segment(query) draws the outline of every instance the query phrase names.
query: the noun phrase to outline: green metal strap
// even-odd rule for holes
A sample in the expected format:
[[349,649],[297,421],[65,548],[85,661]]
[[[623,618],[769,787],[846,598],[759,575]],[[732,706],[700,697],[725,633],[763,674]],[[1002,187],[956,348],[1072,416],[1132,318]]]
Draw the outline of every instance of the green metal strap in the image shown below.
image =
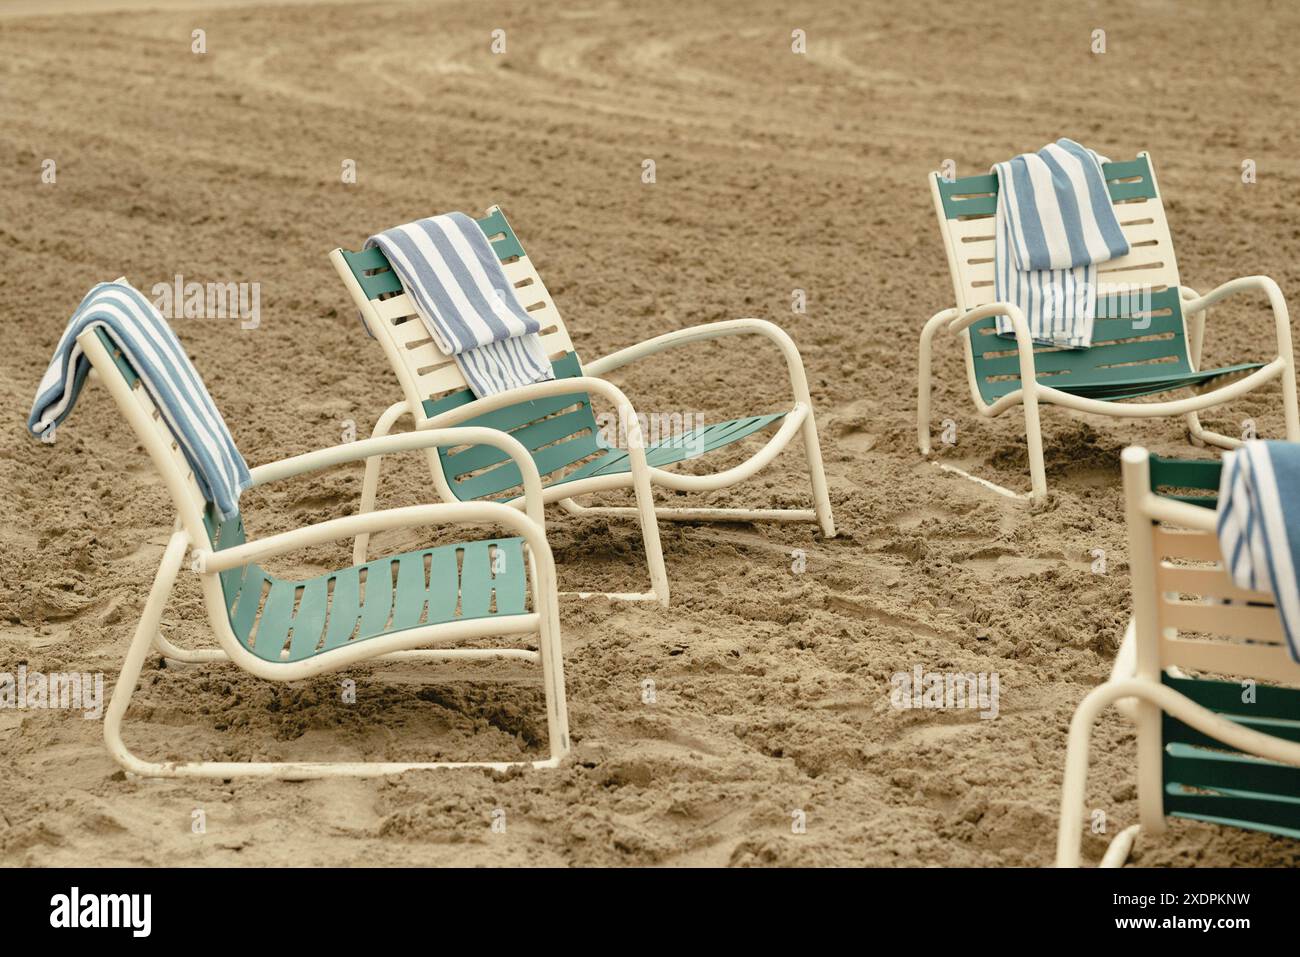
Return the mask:
[[[259,657],[274,662],[302,660],[349,643],[432,624],[525,613],[527,585],[522,538],[507,538],[443,546],[392,556],[303,581],[281,580],[253,563],[219,574],[231,627],[237,639]],[[229,548],[246,541],[241,518],[218,522],[210,506],[204,518],[214,550]]]
[[[589,395],[583,391],[518,403],[474,417],[457,425],[486,427],[509,433],[528,449],[540,474],[545,477],[599,451],[596,422]],[[523,483],[519,471],[507,454],[494,446],[472,446],[467,448],[439,448],[438,452],[451,489],[461,501],[500,497]],[[431,418],[451,410],[472,404],[477,399],[468,388],[423,403],[425,414]],[[581,376],[582,371],[576,355],[571,352],[551,362],[557,380]]]
[[[1222,463],[1219,459],[1207,460],[1179,459],[1149,455],[1151,490],[1165,497],[1213,509],[1217,507],[1217,492],[1220,482]],[[1216,494],[1189,495],[1177,493],[1173,490],[1205,490]]]

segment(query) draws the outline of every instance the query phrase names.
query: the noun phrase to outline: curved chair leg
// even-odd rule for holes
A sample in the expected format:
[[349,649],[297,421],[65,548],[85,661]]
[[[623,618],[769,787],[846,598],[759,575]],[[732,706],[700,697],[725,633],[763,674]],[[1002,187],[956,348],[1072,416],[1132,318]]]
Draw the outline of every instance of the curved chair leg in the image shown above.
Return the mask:
[[1238,448],[1243,444],[1242,440],[1206,429],[1200,424],[1198,412],[1194,411],[1186,414],[1185,419],[1189,437],[1193,445],[1200,447],[1210,446],[1210,445],[1229,450]]
[[1123,829],[1112,841],[1099,864],[1100,868],[1121,868],[1126,862],[1133,846],[1141,830],[1141,824]]
[[157,631],[154,644],[157,651],[165,658],[187,664],[197,664],[229,661],[229,656],[222,649],[184,649],[174,644],[161,633]]
[[1025,389],[1023,403],[1031,483],[1030,500],[1035,503],[1041,503],[1046,497],[1047,489],[1039,410],[1037,397],[1032,389]]
[[628,457],[632,459],[633,486],[653,592],[663,606],[668,607],[670,600],[669,586],[653,498],[653,492],[644,454],[644,448],[631,450]]
[[178,529],[170,538],[129,648],[104,717],[103,733],[109,752],[126,770],[145,775],[160,773],[164,766],[139,759],[126,748],[121,737],[122,721],[137,685],[144,661],[156,640],[163,640],[158,632],[158,626],[170,595],[187,548],[186,534]]
[[934,335],[942,326],[957,316],[957,310],[950,308],[937,313],[928,320],[922,331],[919,346],[917,408],[917,436],[919,449],[922,455],[928,455],[931,450],[930,421],[932,362],[932,346]]
[[[1119,701],[1133,698],[1135,693],[1143,697],[1156,697],[1131,680],[1122,682],[1111,681],[1094,688],[1079,704],[1070,722],[1058,825],[1058,838],[1055,865],[1059,867],[1079,867],[1082,835],[1082,812],[1085,800],[1091,732],[1096,719],[1105,708]],[[1123,830],[1112,840],[1101,862],[1103,867],[1118,867],[1124,864],[1142,825],[1133,825]],[[1157,831],[1161,829],[1158,821],[1152,824]]]
[[820,446],[813,410],[810,406],[801,429],[805,449],[817,519],[823,534],[826,538],[834,538],[836,532]]
[[[382,456],[373,456],[365,460],[363,483],[358,513],[363,514],[374,510]],[[376,438],[387,435],[395,424],[405,415],[409,413],[409,407],[404,401],[393,404],[381,415],[373,429],[371,437]],[[358,535],[354,541],[353,564],[360,565],[365,563],[370,534],[366,532]]]
[[1297,398],[1297,387],[1293,356],[1289,356],[1286,369],[1282,376],[1281,387],[1283,395],[1283,407],[1286,435],[1286,439],[1293,442],[1300,441],[1300,405]]

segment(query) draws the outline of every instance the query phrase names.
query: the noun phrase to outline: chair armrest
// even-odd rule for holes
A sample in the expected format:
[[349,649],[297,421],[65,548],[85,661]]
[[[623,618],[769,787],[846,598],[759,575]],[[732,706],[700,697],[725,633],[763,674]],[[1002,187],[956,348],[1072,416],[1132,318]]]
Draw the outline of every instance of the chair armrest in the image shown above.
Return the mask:
[[584,366],[586,372],[593,376],[600,376],[647,356],[686,344],[748,334],[764,337],[776,344],[785,360],[795,401],[804,403],[812,407],[802,358],[792,338],[779,326],[769,321],[755,318],[743,318],[703,324],[664,334],[612,353]]
[[526,539],[531,549],[550,560],[550,551],[542,525],[515,509],[498,503],[473,502],[469,503],[441,503],[401,507],[336,518],[271,535],[222,550],[195,549],[191,566],[195,572],[214,574],[270,558],[283,553],[368,533],[427,525],[440,526],[456,524],[493,523],[507,528]]
[[1027,323],[1019,307],[1010,302],[992,302],[960,314],[949,323],[949,331],[955,334],[964,330],[976,322],[993,316],[1006,315],[1010,317],[1017,339],[1024,338],[1032,343]]
[[1006,315],[1011,319],[1019,360],[1022,396],[1032,393],[1038,388],[1034,356],[1034,345],[1027,321],[1017,305],[1007,302],[993,302],[967,311],[949,323],[949,331],[955,334],[968,330],[974,323],[993,316]]
[[497,447],[509,455],[519,469],[524,490],[525,510],[532,520],[544,529],[544,517],[541,480],[536,465],[527,449],[516,439],[503,431],[480,427],[430,429],[369,438],[322,449],[259,466],[251,470],[254,486],[260,485],[362,459],[404,451],[420,450],[441,446],[486,445]]
[[[445,431],[463,421],[506,407],[533,400],[574,393],[593,393],[606,399],[627,416],[629,446],[644,447],[635,409],[621,390],[606,380],[585,375],[575,377],[547,380],[475,400],[471,403],[442,413],[424,423],[424,431],[415,434],[430,434],[430,430]],[[473,431],[496,432],[492,430],[470,427],[456,427],[450,431],[461,432]],[[453,444],[474,444],[460,441]]]
[[[1194,315],[1204,313],[1208,307],[1231,295],[1248,291],[1261,291],[1265,293],[1275,320],[1279,357],[1290,358],[1292,354],[1289,314],[1285,298],[1276,282],[1269,277],[1258,275],[1234,279],[1224,283],[1203,296],[1182,298],[1182,307],[1185,315]],[[1199,347],[1196,356],[1199,365]]]

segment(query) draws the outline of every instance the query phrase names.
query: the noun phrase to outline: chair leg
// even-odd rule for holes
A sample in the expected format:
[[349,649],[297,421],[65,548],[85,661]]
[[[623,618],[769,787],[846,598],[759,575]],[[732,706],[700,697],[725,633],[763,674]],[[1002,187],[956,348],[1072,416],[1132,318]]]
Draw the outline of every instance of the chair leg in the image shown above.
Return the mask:
[[1185,419],[1189,438],[1193,445],[1202,447],[1212,445],[1216,447],[1231,450],[1239,447],[1243,444],[1242,440],[1206,429],[1200,424],[1198,412],[1194,411],[1186,414]]
[[549,745],[552,762],[557,762],[567,754],[570,748],[562,646],[556,597],[556,585],[553,558],[547,553],[540,562],[530,551],[534,585],[534,601],[539,613],[539,654],[542,671],[547,715]]
[[1126,862],[1133,846],[1141,830],[1141,825],[1132,825],[1120,832],[1112,841],[1099,864],[1100,868],[1121,868]]
[[198,664],[228,661],[229,657],[226,652],[220,649],[187,649],[181,648],[173,643],[160,632],[155,635],[155,648],[164,658],[188,664]]
[[[1082,835],[1082,813],[1085,801],[1090,741],[1092,729],[1100,713],[1109,706],[1137,694],[1145,698],[1148,694],[1144,686],[1130,681],[1121,682],[1110,681],[1095,688],[1080,702],[1070,722],[1058,825],[1058,837],[1055,867],[1079,867]],[[1142,825],[1133,825],[1120,832],[1111,842],[1101,861],[1102,867],[1118,867],[1124,864]],[[1152,822],[1151,831],[1163,831],[1163,817]]]
[[187,537],[178,529],[170,538],[113,691],[104,719],[104,736],[109,752],[126,770],[143,775],[162,774],[165,766],[136,758],[126,747],[121,737],[122,721],[137,685],[144,661],[157,640],[161,639],[158,628],[187,548]]
[[1031,502],[1040,503],[1046,498],[1047,489],[1039,410],[1036,393],[1030,388],[1025,390],[1023,402],[1031,483]]
[[956,309],[946,309],[932,316],[923,329],[920,340],[918,364],[917,421],[917,432],[918,446],[922,455],[929,455],[931,448],[930,422],[932,363],[932,344],[935,333],[946,323],[951,321],[958,314]]
[[1287,363],[1287,367],[1283,372],[1281,385],[1283,397],[1283,403],[1286,437],[1288,441],[1300,441],[1300,406],[1297,399],[1297,385],[1293,359]]
[[[374,510],[382,458],[381,456],[372,456],[365,461],[363,482],[358,514],[364,514]],[[410,411],[406,402],[399,402],[390,406],[378,419],[370,437],[375,438],[386,436],[397,422]],[[370,534],[366,532],[358,535],[354,542],[353,565],[365,564]]]
[[810,406],[801,429],[809,471],[816,515],[823,534],[826,538],[834,538],[836,532],[817,430],[813,410]]
[[640,449],[640,468],[637,467],[635,451],[632,466],[634,491],[653,592],[663,606],[668,608],[670,601],[670,592],[653,498],[653,491],[644,458],[644,451]]

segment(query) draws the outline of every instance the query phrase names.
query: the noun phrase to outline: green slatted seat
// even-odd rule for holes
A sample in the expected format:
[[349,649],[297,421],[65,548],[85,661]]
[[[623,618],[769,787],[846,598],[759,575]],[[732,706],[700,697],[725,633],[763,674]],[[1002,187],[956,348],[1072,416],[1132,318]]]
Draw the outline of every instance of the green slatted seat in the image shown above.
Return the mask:
[[[994,303],[995,225],[998,185],[996,174],[947,179],[932,173],[931,188],[956,294],[956,307],[936,314],[926,325],[921,336],[918,393],[918,443],[923,454],[930,454],[930,390],[932,341],[939,328],[950,327],[968,338],[967,371],[981,415],[999,415],[1017,403],[1024,407],[1031,479],[1031,498],[1041,499],[1047,492],[1038,409],[1044,402],[1089,413],[1128,417],[1184,416],[1195,439],[1230,449],[1234,439],[1201,428],[1197,414],[1278,377],[1282,382],[1287,438],[1300,441],[1300,421],[1286,304],[1272,280],[1256,276],[1231,281],[1202,298],[1182,286],[1151,159],[1143,153],[1132,160],[1102,164],[1107,188],[1131,251],[1124,256],[1099,265],[1097,315],[1091,348],[1068,350],[1032,343],[1033,383],[1023,383],[1016,337],[995,334],[998,314],[1008,314],[1004,303]],[[1278,332],[1278,353],[1270,362],[1246,362],[1211,368],[1201,368],[1201,338],[1209,306],[1230,294],[1251,290],[1267,295]],[[1131,400],[1193,388],[1197,395],[1134,405]]]
[[[477,541],[400,554],[305,580],[282,580],[254,563],[219,573],[233,634],[261,659],[277,662],[298,661],[357,642],[427,625],[523,614],[526,610],[526,580],[522,538]],[[209,509],[204,519],[216,551],[245,543],[240,516],[218,523]]]
[[[1175,288],[1151,294],[1150,325],[1146,325],[1147,314],[1123,317],[1121,305],[1102,305],[1114,318],[1096,320],[1094,345],[1087,349],[1071,350],[1040,348],[1035,350],[1035,367],[1039,383],[1078,396],[1115,402],[1203,384],[1224,376],[1244,374],[1263,367],[1263,363],[1255,362],[1197,371],[1190,365],[1180,299]],[[975,368],[981,395],[989,405],[1021,387],[1018,358],[1013,339],[992,334],[997,320],[991,317],[971,325]],[[1112,303],[1122,303],[1120,297],[1110,297]]]
[[[1151,490],[1164,497],[1210,508],[1217,507],[1217,496],[1222,466],[1219,460],[1197,460],[1170,458],[1150,455]],[[1200,494],[1183,494],[1188,490],[1199,490]]]
[[[1300,666],[1291,657],[1271,594],[1238,589],[1224,569],[1215,531],[1215,496],[1222,468],[1219,461],[1158,458],[1132,447],[1123,454],[1135,613],[1122,642],[1111,678],[1084,698],[1071,724],[1057,854],[1058,864],[1077,865],[1086,781],[1088,741],[1092,725],[1104,707],[1115,705],[1137,724],[1139,824],[1124,829],[1114,838],[1102,864],[1121,865],[1139,832],[1161,833],[1166,816],[1190,819],[1300,839]],[[1258,741],[1239,739],[1240,728],[1266,736]]]

